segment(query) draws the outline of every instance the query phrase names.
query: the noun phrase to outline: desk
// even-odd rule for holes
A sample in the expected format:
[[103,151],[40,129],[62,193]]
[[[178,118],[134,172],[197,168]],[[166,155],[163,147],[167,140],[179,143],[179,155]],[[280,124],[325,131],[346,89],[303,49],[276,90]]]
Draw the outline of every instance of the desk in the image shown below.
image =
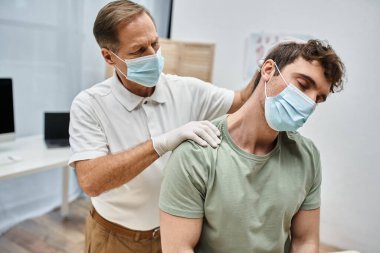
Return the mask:
[[42,136],[38,135],[39,136],[34,136],[19,138],[12,142],[0,143],[0,154],[8,154],[17,156],[21,158],[21,160],[6,164],[0,166],[0,180],[10,179],[21,176],[24,176],[57,168],[63,168],[62,194],[61,211],[61,216],[66,217],[69,211],[68,204],[69,178],[69,169],[68,162],[70,154],[70,148],[68,147],[48,149],[46,146]]

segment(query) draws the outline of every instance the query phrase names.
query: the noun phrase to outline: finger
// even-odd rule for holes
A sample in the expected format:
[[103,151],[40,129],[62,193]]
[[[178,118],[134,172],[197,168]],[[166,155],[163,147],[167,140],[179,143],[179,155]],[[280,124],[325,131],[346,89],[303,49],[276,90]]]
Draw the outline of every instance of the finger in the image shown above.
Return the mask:
[[194,133],[200,137],[204,140],[210,145],[215,148],[216,146],[217,148],[217,144],[214,140],[213,137],[210,136],[204,129],[200,128],[196,129],[194,129]]
[[194,141],[198,144],[204,147],[207,147],[208,145],[209,144],[200,137],[198,135],[194,133],[193,135],[189,136],[189,140],[190,139]]
[[213,132],[218,136],[222,135],[221,134],[218,128],[213,124],[209,121],[203,121],[204,125],[206,125],[211,129],[212,129]]
[[213,139],[216,144],[220,144],[221,141],[217,135],[214,131],[209,125],[205,124],[206,125],[202,125],[201,128]]

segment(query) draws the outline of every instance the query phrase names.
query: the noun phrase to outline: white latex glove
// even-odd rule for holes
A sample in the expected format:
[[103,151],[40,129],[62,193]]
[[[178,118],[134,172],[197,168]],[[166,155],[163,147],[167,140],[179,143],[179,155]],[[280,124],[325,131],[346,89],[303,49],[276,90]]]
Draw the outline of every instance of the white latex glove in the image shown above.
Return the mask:
[[221,142],[218,136],[220,136],[220,132],[218,128],[209,121],[192,121],[180,127],[158,136],[152,138],[153,146],[157,153],[161,156],[167,152],[174,149],[185,140],[192,140],[204,147],[210,145],[215,148]]

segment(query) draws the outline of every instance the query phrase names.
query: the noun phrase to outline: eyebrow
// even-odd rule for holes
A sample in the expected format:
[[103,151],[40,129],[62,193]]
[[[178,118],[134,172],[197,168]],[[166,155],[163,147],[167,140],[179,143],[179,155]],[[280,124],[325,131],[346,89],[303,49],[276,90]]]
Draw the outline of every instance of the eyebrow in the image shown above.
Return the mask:
[[[314,87],[316,87],[316,83],[310,76],[300,73],[295,73],[298,75],[303,78],[308,82]],[[325,95],[321,95],[321,96],[323,100],[323,102],[325,102],[327,98],[327,96]]]
[[[146,46],[145,43],[140,43],[136,42],[138,43],[133,44],[130,46],[130,50],[134,51],[140,49],[141,47],[145,47]],[[155,43],[159,41],[159,37],[157,35],[153,41],[153,43]]]

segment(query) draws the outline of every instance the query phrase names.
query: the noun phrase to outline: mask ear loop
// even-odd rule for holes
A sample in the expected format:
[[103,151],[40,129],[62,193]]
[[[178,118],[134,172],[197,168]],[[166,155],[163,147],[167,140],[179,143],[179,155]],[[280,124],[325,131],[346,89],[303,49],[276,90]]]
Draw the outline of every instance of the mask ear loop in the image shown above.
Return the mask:
[[128,79],[126,75],[115,65],[114,68],[116,68],[119,72],[121,74],[127,79]]
[[[260,72],[263,64],[264,63],[264,59],[261,59],[257,62],[258,66],[257,71]],[[264,92],[265,90],[265,97],[268,98],[267,93],[267,83],[268,82],[264,81],[265,87]]]
[[114,51],[109,50],[110,52],[120,60],[124,62],[125,61],[118,56],[118,55],[113,52]]
[[[120,74],[121,74],[127,79],[128,79],[126,75],[116,66],[116,65],[115,63],[114,68],[118,70]],[[125,61],[123,60],[116,54],[112,51],[110,50],[111,53],[117,57],[117,58],[125,63]]]
[[267,83],[270,81],[273,76],[271,76],[269,80],[268,81],[268,82],[264,81],[265,86],[265,90],[264,88],[266,98],[268,98],[267,93]]
[[288,83],[283,76],[280,71],[276,63],[277,62],[274,62],[275,66],[281,77],[287,86],[290,85]]

